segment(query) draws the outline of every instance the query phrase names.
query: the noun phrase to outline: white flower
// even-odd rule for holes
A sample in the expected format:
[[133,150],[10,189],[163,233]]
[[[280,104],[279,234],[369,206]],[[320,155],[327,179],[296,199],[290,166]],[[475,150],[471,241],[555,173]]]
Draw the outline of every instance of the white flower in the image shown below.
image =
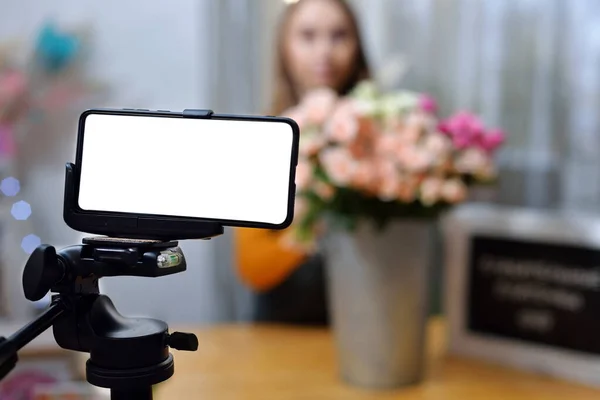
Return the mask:
[[453,179],[445,182],[442,187],[441,193],[444,200],[450,203],[456,203],[461,202],[465,200],[467,195],[467,189],[465,184],[461,180],[457,179]]
[[418,97],[410,92],[403,91],[401,92],[395,92],[382,97],[378,102],[378,113],[385,118],[392,118],[416,107],[418,103]]
[[364,100],[371,101],[376,100],[379,94],[379,91],[375,83],[371,81],[366,80],[359,83],[352,92],[352,97],[360,100]]
[[420,193],[420,199],[423,204],[427,206],[430,206],[436,203],[440,199],[442,195],[442,191],[443,183],[442,179],[435,177],[429,177],[424,180],[421,184]]

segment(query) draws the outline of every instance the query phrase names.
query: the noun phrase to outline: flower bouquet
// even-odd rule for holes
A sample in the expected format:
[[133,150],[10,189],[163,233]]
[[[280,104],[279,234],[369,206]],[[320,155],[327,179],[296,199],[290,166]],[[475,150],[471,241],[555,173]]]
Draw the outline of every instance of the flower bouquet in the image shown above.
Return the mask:
[[466,199],[470,184],[493,182],[496,176],[493,155],[505,138],[501,131],[487,128],[475,115],[461,111],[444,120],[438,116],[435,101],[427,95],[405,91],[383,93],[366,80],[347,96],[339,97],[332,91],[321,89],[307,94],[301,104],[285,113],[299,124],[301,130],[299,162],[296,173],[297,194],[295,220],[288,232],[287,243],[311,251],[326,225],[330,229],[322,248],[326,261],[329,302],[338,353],[340,371],[345,381],[365,387],[390,388],[411,384],[421,380],[424,362],[425,313],[428,294],[428,271],[433,259],[433,221],[442,211]]
[[494,181],[496,175],[493,159],[494,154],[503,141],[505,136],[499,129],[487,129],[477,116],[463,111],[444,119],[438,118],[435,100],[427,95],[406,91],[381,93],[372,82],[366,81],[360,84],[347,96],[341,97],[327,89],[319,89],[307,94],[302,102],[284,114],[298,122],[301,130],[300,153],[296,176],[297,192],[295,221],[290,230],[292,243],[311,248],[326,218],[351,231],[360,220],[369,220],[383,229],[390,220],[402,217],[434,217],[447,208],[467,199],[469,185]]

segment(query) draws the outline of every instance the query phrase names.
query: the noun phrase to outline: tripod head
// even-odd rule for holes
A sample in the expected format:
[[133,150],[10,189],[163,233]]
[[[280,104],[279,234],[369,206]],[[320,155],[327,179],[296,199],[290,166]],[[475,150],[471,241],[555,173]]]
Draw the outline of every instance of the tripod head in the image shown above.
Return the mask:
[[166,322],[145,318],[129,318],[121,315],[108,297],[99,293],[98,278],[125,275],[129,276],[158,277],[186,271],[186,260],[176,241],[142,240],[101,237],[90,237],[84,239],[82,244],[67,247],[57,252],[53,246],[41,245],[32,253],[26,264],[23,275],[23,287],[26,298],[32,301],[41,300],[49,291],[53,293],[51,305],[41,316],[9,338],[0,340],[0,379],[10,372],[18,360],[16,352],[52,325],[56,343],[64,349],[91,354],[86,366],[87,381],[93,385],[112,389],[113,398],[151,399],[151,386],[172,377],[174,370],[174,362],[168,348],[195,352],[199,344],[194,334],[174,332],[170,334]]
[[[295,173],[298,162],[300,132],[296,123],[288,118],[218,115],[209,110],[165,111],[98,109],[86,111],[80,115],[75,162],[66,164],[63,220],[73,230],[101,236],[85,238],[82,243],[57,250],[49,245],[39,246],[29,257],[23,275],[23,287],[26,298],[32,301],[40,300],[49,292],[53,293],[51,306],[35,320],[7,339],[0,337],[0,379],[7,375],[17,362],[17,351],[51,326],[57,344],[64,349],[90,354],[86,369],[87,381],[94,385],[111,389],[113,399],[152,399],[151,386],[172,377],[174,367],[169,348],[193,351],[197,349],[197,339],[192,333],[169,333],[166,322],[147,318],[131,318],[120,315],[110,299],[99,292],[98,278],[112,276],[162,277],[186,270],[186,260],[175,239],[208,239],[224,234],[224,226],[282,230],[291,225],[294,216]],[[191,183],[199,173],[198,190],[185,190],[186,181],[179,178],[178,170],[186,169]],[[221,193],[224,187],[237,187],[249,198],[238,201],[234,191]],[[226,156],[227,168],[213,168],[221,155]],[[264,190],[253,187],[266,181],[274,183]],[[197,148],[203,150],[198,155],[187,150]],[[249,132],[258,140],[246,141]],[[220,169],[225,173],[212,178]],[[170,152],[165,158],[163,149]]]

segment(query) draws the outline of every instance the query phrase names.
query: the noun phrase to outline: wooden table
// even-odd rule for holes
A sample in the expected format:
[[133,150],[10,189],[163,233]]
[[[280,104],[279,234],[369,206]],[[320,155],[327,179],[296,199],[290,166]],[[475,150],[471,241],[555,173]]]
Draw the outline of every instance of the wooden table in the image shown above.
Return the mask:
[[429,334],[429,352],[427,378],[422,384],[407,389],[392,391],[371,391],[358,389],[342,383],[338,378],[332,336],[324,329],[245,325],[209,327],[195,331],[201,345],[196,353],[175,352],[175,376],[157,387],[155,399],[212,399],[220,400],[231,399],[265,400],[274,399],[343,399],[347,400],[372,399],[436,399],[480,399],[491,400],[498,399],[525,400],[542,399],[600,399],[599,390],[471,360],[445,356],[444,328],[441,321],[436,320],[431,323]]

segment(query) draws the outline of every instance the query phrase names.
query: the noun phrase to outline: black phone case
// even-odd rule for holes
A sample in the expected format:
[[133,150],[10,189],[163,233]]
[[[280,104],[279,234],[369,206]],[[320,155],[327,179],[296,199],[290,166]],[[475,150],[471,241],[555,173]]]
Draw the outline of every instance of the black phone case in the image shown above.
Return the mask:
[[[216,114],[209,110],[187,109],[181,112],[160,110],[154,111],[143,109],[90,109],[81,114],[79,121],[75,164],[66,163],[65,192],[63,216],[66,224],[73,229],[82,232],[118,237],[167,240],[184,239],[206,239],[223,233],[223,226],[256,228],[278,230],[287,228],[293,222],[295,191],[295,173],[298,159],[300,129],[294,120],[284,117]],[[288,194],[288,209],[285,221],[280,224],[259,223],[242,221],[190,218],[159,215],[123,213],[117,212],[89,211],[81,209],[78,204],[83,148],[85,124],[86,117],[92,114],[163,117],[168,118],[194,118],[224,120],[283,122],[291,125],[293,133],[293,141]],[[205,195],[219,195],[217,193]]]

